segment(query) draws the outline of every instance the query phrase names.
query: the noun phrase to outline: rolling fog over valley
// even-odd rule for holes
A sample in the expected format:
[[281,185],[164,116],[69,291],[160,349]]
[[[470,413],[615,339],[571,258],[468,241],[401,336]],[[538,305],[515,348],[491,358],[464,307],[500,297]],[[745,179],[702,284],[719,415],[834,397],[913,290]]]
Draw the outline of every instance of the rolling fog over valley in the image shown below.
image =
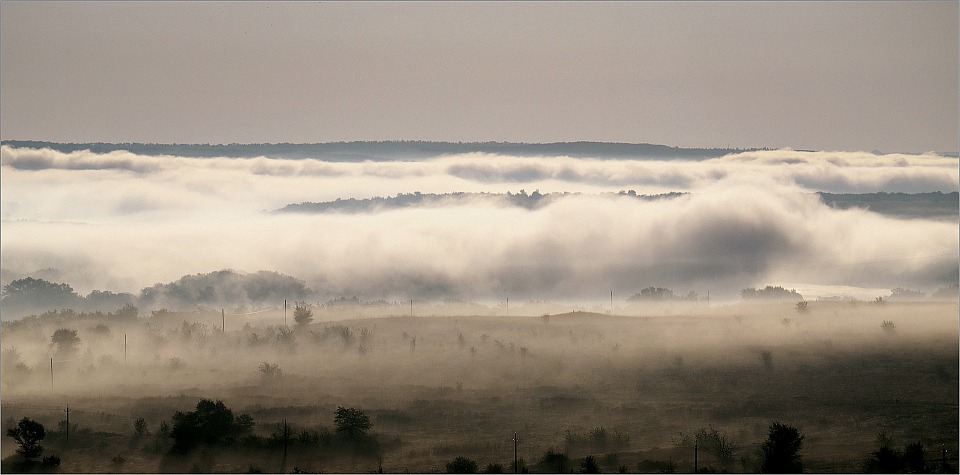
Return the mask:
[[957,473],[960,463],[960,7],[956,1],[348,2],[40,2],[1,0],[0,5],[0,473]]
[[[845,296],[839,288],[890,289],[901,287],[930,293],[957,280],[957,159],[943,156],[778,150],[743,152],[694,161],[553,156],[456,155],[409,161],[328,162],[320,159],[241,158],[203,158],[135,155],[121,150],[104,154],[2,147],[4,284],[46,268],[83,295],[95,290],[132,293],[188,275],[229,269],[247,273],[275,271],[300,279],[323,300],[345,296],[368,300],[447,299],[498,301],[507,298],[602,302],[611,290],[624,298],[650,285],[711,294],[719,300],[737,300],[740,289],[772,284],[839,289],[818,296]],[[403,202],[405,206],[372,205],[350,212],[276,213],[315,203],[391,198],[385,204]],[[876,200],[880,191],[905,204],[894,213],[874,212],[864,200]],[[939,200],[907,204],[924,191]],[[838,207],[836,195],[862,201]]]
[[[364,472],[618,472],[768,471],[775,458],[763,449],[774,430],[802,431],[804,450],[790,470],[869,471],[909,466],[922,471],[954,466],[956,455],[938,461],[932,449],[957,450],[958,161],[950,156],[780,150],[717,151],[717,157],[673,158],[609,156],[464,154],[323,159],[306,157],[193,157],[25,148],[2,145],[3,410],[6,426],[27,430],[23,419],[47,426],[47,452],[61,454],[36,466],[68,472]],[[897,454],[912,453],[889,459],[870,451],[878,445]],[[13,443],[4,439],[3,456],[17,457]],[[221,420],[214,432],[202,420]]]

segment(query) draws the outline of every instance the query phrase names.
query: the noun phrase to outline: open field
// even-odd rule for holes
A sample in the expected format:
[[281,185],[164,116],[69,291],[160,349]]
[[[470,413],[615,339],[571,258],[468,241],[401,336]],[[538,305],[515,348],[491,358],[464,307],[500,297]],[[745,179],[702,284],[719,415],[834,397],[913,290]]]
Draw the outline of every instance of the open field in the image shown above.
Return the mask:
[[[808,312],[798,312],[792,303],[623,309],[627,316],[579,312],[541,316],[361,317],[341,318],[318,312],[319,320],[285,333],[280,312],[228,318],[225,333],[218,313],[157,313],[149,317],[48,317],[3,325],[3,427],[25,416],[41,421],[53,433],[40,445],[62,458],[61,472],[150,472],[163,471],[246,472],[252,467],[268,471],[371,472],[381,467],[388,472],[437,472],[457,456],[512,469],[514,431],[519,435],[518,453],[530,471],[558,471],[539,462],[548,449],[567,453],[575,470],[580,457],[595,455],[603,471],[662,471],[667,465],[680,472],[693,470],[691,435],[701,428],[715,428],[736,444],[735,456],[723,462],[701,450],[698,467],[732,471],[756,471],[756,450],[772,420],[798,427],[805,437],[802,455],[807,472],[861,472],[880,432],[892,437],[897,448],[921,440],[930,462],[939,461],[942,447],[956,467],[958,432],[958,340],[956,303],[811,302]],[[305,439],[290,446],[285,466],[279,446],[212,446],[175,456],[158,428],[177,411],[191,411],[201,398],[220,399],[237,414],[251,414],[255,433],[268,438],[285,418],[297,433],[330,434],[337,406],[360,408],[370,417],[377,450],[352,453]],[[58,354],[49,341],[57,328],[76,329],[81,340],[72,357]],[[55,429],[68,403],[73,431],[69,446]],[[135,436],[133,422],[143,417],[149,434]],[[16,444],[4,436],[3,457],[12,455]],[[280,366],[280,375],[259,370],[263,362]],[[343,317],[362,310],[342,308]]]

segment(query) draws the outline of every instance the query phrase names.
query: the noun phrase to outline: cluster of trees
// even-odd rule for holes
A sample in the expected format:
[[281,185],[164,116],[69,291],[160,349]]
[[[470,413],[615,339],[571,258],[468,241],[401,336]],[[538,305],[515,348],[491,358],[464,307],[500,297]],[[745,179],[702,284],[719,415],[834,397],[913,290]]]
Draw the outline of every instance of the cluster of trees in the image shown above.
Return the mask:
[[650,286],[633,295],[626,300],[629,302],[645,302],[668,301],[699,301],[699,296],[695,291],[691,291],[685,296],[681,296],[675,295],[672,289]]
[[[463,203],[478,199],[488,200],[498,203],[533,210],[538,209],[550,204],[563,197],[582,195],[576,192],[548,193],[544,194],[536,190],[529,194],[523,188],[517,193],[508,192],[504,194],[483,192],[474,193],[462,192],[440,193],[440,194],[416,192],[410,193],[400,193],[393,197],[376,197],[364,199],[350,198],[324,202],[306,202],[286,205],[276,212],[320,213],[329,212],[354,213],[378,211],[376,210],[424,206],[436,206]],[[638,195],[635,190],[623,190],[617,193],[603,193],[599,196],[627,196],[647,201],[675,198],[686,193],[674,192],[652,195]]]
[[[794,427],[775,421],[769,428],[767,439],[763,442],[758,450],[759,466],[755,468],[762,473],[802,473],[803,469],[802,457],[799,453],[803,446],[804,436]],[[680,445],[689,446],[697,444],[701,451],[715,455],[722,465],[719,470],[724,473],[731,470],[737,446],[723,434],[712,427],[708,430],[702,429],[691,437],[681,434]],[[538,470],[550,473],[601,473],[601,463],[592,455],[583,456],[578,463],[571,460],[569,447],[566,452],[558,452],[551,448],[540,458]],[[479,463],[466,457],[460,456],[445,465],[446,473],[478,473]],[[638,470],[656,468],[664,473],[673,473],[677,466],[672,462],[659,464],[652,461],[646,460],[638,464]],[[503,473],[503,466],[499,464],[488,464],[482,473]],[[527,467],[518,462],[517,469],[510,472],[528,473]],[[700,466],[704,473],[716,473],[717,468]],[[619,464],[618,471],[625,474],[628,470],[626,466]]]
[[[375,439],[367,434],[373,426],[363,410],[339,406],[334,415],[335,434],[304,431],[297,433],[284,421],[267,440],[251,434],[255,422],[249,414],[236,415],[220,400],[200,399],[194,411],[177,411],[172,418],[172,426],[162,422],[157,436],[172,438],[171,452],[184,454],[201,446],[232,446],[240,444],[246,447],[336,447],[370,455],[380,451]],[[769,426],[767,438],[757,449],[758,463],[753,469],[765,473],[802,473],[804,468],[801,453],[805,437],[797,428],[780,422],[774,422]],[[939,469],[948,471],[951,467],[927,460],[926,450],[921,442],[907,444],[902,451],[894,448],[892,441],[884,432],[877,436],[877,448],[862,464],[866,473],[928,473]],[[41,423],[26,417],[5,432],[19,445],[15,452],[23,459],[15,469],[29,472],[45,449],[39,444],[48,433]],[[678,444],[682,446],[697,445],[702,452],[714,455],[721,464],[720,470],[725,472],[731,469],[738,446],[717,429],[710,427],[689,435],[682,434]],[[549,449],[539,460],[537,470],[558,473],[600,473],[600,464],[594,456],[588,455],[575,462],[569,455],[572,448],[569,443],[566,453]],[[615,435],[612,446],[608,446],[605,429],[598,428],[583,435],[567,433],[567,439],[581,439],[594,452],[623,449],[629,439]],[[459,456],[445,465],[446,473],[479,473],[481,464],[467,457]],[[134,434],[140,438],[148,433],[145,419],[139,418],[134,421]],[[646,460],[638,464],[638,470],[653,464],[672,473],[676,468],[675,463],[659,464]],[[43,459],[40,465],[48,469],[60,465],[60,457],[53,455]],[[521,458],[508,468],[510,472],[528,473],[529,470]],[[490,462],[482,473],[505,473],[504,465]],[[716,468],[704,466],[703,470],[713,472]],[[620,464],[619,472],[627,472],[626,467]]]
[[134,303],[135,297],[131,294],[94,290],[85,297],[80,295],[69,285],[65,283],[55,283],[31,277],[27,277],[13,281],[2,288],[2,298],[0,298],[0,305],[6,318],[16,318],[61,309],[71,309],[79,311],[100,312],[113,310]]
[[0,301],[5,319],[35,315],[56,310],[69,309],[80,312],[105,312],[126,306],[136,306],[144,308],[195,309],[204,306],[216,308],[221,307],[264,303],[275,304],[289,298],[305,300],[314,293],[300,280],[277,272],[263,271],[251,274],[244,274],[229,270],[224,270],[203,274],[189,275],[167,284],[158,284],[142,289],[138,295],[95,290],[84,296],[79,295],[69,284],[51,282],[41,279],[30,277],[15,280],[3,287]]
[[270,271],[261,271],[251,274],[245,274],[230,270],[222,270],[204,274],[188,275],[168,284],[158,284],[141,290],[138,300],[139,305],[150,308],[164,307],[173,309],[194,308],[199,306],[220,307],[264,303],[275,304],[289,298],[304,300],[313,293],[303,282],[293,277]]
[[740,295],[743,300],[777,300],[800,301],[804,300],[802,295],[798,293],[795,289],[788,290],[780,286],[768,286],[762,289],[746,288],[741,290]]
[[895,448],[892,439],[882,432],[878,435],[876,443],[877,449],[864,462],[863,467],[865,472],[870,473],[930,473],[939,468],[942,473],[949,473],[950,467],[943,460],[938,468],[936,463],[927,460],[926,450],[921,441],[907,444],[902,451]]

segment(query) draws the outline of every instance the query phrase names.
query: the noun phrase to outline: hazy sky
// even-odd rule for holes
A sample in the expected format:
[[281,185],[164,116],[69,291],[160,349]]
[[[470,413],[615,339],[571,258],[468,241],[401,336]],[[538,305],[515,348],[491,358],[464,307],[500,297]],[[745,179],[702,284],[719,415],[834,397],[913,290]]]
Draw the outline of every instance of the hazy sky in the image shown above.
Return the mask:
[[461,2],[259,3],[25,2],[3,1],[0,10],[0,138],[70,141],[215,143],[348,141],[392,139],[543,142],[585,140],[659,143],[682,146],[785,147],[828,150],[957,151],[958,136],[958,2],[780,2],[472,3]]

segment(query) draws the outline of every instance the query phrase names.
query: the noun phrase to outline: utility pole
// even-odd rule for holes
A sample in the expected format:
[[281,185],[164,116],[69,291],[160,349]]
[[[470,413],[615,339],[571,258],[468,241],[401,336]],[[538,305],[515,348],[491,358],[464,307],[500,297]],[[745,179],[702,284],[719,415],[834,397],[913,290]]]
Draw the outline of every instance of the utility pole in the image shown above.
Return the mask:
[[287,301],[285,298],[284,303],[284,326],[288,325],[287,324]]
[[54,378],[53,363],[53,359],[51,356],[50,361],[50,369],[51,391],[55,390],[54,389]]
[[124,361],[125,367],[127,364],[127,336],[128,335],[124,334]]
[[222,333],[225,333],[225,316],[224,309],[221,309],[222,323]]
[[613,313],[613,292],[611,289],[610,296],[610,310],[611,316]]
[[413,310],[413,299],[411,299],[410,302],[410,316],[412,317],[414,315]]
[[694,474],[698,473],[698,441],[695,441],[695,455]]
[[506,300],[506,316],[509,316],[509,297],[507,297]]
[[66,417],[65,438],[68,445],[69,443],[69,436],[70,428],[69,415],[70,411],[69,409],[69,405],[67,404],[65,409]]
[[947,470],[947,450],[946,450],[944,445],[942,445],[941,454],[942,454],[941,467],[941,473],[948,473]]
[[518,441],[517,432],[515,432],[514,439],[513,437],[515,453],[514,466],[514,473],[519,473],[518,456]]
[[281,471],[285,473],[287,461],[287,452],[289,435],[290,435],[286,420],[287,419],[283,419],[283,441],[284,447],[283,445],[284,450],[283,455],[282,467]]

